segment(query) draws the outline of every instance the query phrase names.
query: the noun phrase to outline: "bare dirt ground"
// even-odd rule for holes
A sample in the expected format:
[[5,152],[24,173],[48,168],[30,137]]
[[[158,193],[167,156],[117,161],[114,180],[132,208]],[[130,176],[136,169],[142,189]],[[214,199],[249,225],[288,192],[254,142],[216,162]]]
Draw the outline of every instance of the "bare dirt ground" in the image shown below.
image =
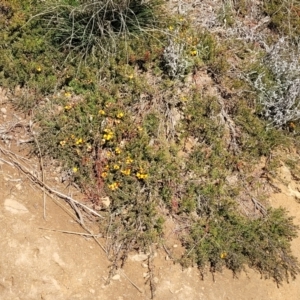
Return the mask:
[[[78,223],[70,206],[62,199],[46,196],[46,218],[44,218],[44,208],[43,191],[23,172],[13,164],[14,159],[38,174],[40,163],[38,159],[25,157],[26,151],[19,152],[23,144],[16,146],[16,140],[22,140],[25,126],[19,115],[1,102],[0,123],[1,134],[0,149],[0,237],[1,256],[0,261],[0,299],[109,299],[123,300],[140,299],[150,299],[149,270],[147,263],[148,256],[142,253],[132,253],[123,269],[117,272],[108,285],[107,280],[110,263],[105,253],[93,238],[78,234],[86,232]],[[240,274],[237,278],[233,278],[232,273],[226,270],[222,273],[216,274],[214,278],[208,273],[203,282],[197,268],[182,269],[179,265],[170,260],[161,246],[154,249],[152,281],[155,292],[155,299],[206,299],[210,300],[225,299],[256,299],[299,299],[300,291],[300,277],[278,288],[272,280],[261,278],[260,274],[252,270]],[[300,225],[299,203],[295,200],[300,198],[300,184],[291,174],[288,168],[283,163],[278,172],[278,177],[273,183],[282,191],[271,195],[270,200],[273,207],[285,207],[295,219],[295,223]],[[67,195],[71,195],[74,199],[83,200],[83,196],[73,188],[69,188],[59,182],[54,168],[45,166],[46,184]],[[183,252],[175,233],[169,229],[166,247],[178,258]],[[300,237],[291,242],[294,255],[300,257]],[[14,124],[12,131],[4,132],[5,124]],[[168,228],[174,228],[171,218],[167,222]],[[101,244],[105,244],[105,239],[96,238]]]

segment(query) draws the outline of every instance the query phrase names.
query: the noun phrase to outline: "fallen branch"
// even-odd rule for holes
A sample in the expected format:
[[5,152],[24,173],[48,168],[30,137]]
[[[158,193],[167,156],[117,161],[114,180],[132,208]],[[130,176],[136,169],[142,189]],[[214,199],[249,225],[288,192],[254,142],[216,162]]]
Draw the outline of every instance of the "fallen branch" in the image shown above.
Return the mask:
[[31,120],[29,123],[29,128],[32,135],[35,143],[37,146],[39,152],[40,166],[42,176],[43,188],[43,216],[45,220],[46,218],[46,199],[45,182],[45,174],[43,164],[43,160],[41,151],[39,143],[36,137],[32,127],[33,126],[33,122]]
[[11,152],[4,149],[0,146],[0,151],[5,155],[11,158],[12,164],[25,174],[25,175],[40,186],[43,187],[50,192],[62,199],[65,200],[73,207],[73,204],[77,204],[75,205],[82,207],[83,209],[88,211],[94,215],[103,219],[105,218],[92,209],[85,205],[66,195],[50,187],[36,176],[31,173],[26,167],[22,165],[11,157]]
[[68,196],[62,193],[57,191],[50,187],[36,176],[27,168],[13,158],[14,154],[13,152],[6,150],[0,146],[0,152],[10,158],[11,163],[1,159],[1,160],[17,168],[28,177],[31,181],[44,190],[49,193],[57,196],[62,199],[67,201],[71,207],[75,210],[79,223],[82,227],[84,229],[93,237],[96,243],[100,246],[103,251],[107,254],[106,250],[91,232],[84,224],[83,219],[77,206],[79,206],[83,209],[86,210],[94,215],[103,219],[105,218],[92,209]]
[[267,211],[266,209],[259,201],[252,197],[251,199],[254,204],[255,208],[256,209],[257,209],[261,212],[263,216],[266,216],[267,215]]
[[119,272],[133,285],[140,293],[144,293],[143,292],[131,279],[127,276],[123,270],[119,269]]
[[98,235],[87,233],[76,232],[63,230],[59,230],[48,228],[39,227],[39,229],[44,230],[59,232],[68,234],[72,234],[77,235],[91,237],[100,237],[102,236],[98,234]]

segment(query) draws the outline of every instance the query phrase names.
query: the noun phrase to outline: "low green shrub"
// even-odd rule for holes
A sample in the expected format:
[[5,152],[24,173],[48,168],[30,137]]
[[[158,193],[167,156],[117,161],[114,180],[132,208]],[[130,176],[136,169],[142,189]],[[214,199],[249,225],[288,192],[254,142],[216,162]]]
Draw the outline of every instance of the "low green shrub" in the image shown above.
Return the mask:
[[264,10],[271,18],[270,28],[273,28],[282,35],[286,36],[287,35],[297,40],[300,32],[300,0],[263,0],[263,6]]
[[294,278],[299,271],[297,259],[293,256],[288,245],[290,240],[296,236],[298,228],[293,223],[291,218],[287,218],[285,210],[280,209],[270,210],[265,217],[254,220],[250,220],[240,216],[235,211],[236,209],[231,202],[222,201],[218,203],[210,203],[210,209],[208,213],[200,219],[191,224],[189,234],[185,236],[184,241],[187,251],[181,261],[186,264],[196,263],[203,272],[208,265],[211,271],[220,271],[225,266],[233,271],[235,274],[241,270],[245,264],[256,269],[263,275],[267,277],[272,277],[278,284],[284,280],[288,281],[290,277]]

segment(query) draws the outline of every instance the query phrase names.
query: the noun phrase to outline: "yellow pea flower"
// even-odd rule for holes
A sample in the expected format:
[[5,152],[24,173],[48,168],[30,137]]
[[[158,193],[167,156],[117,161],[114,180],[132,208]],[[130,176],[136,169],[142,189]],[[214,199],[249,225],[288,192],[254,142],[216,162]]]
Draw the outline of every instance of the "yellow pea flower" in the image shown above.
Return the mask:
[[131,173],[131,169],[127,168],[129,169],[121,170],[121,172],[124,176],[125,175],[129,176]]
[[109,185],[108,186],[109,189],[113,191],[117,189],[119,185],[117,182],[115,182]]
[[192,56],[196,56],[197,54],[197,50],[191,50],[190,53]]
[[136,177],[139,179],[143,180],[148,178],[148,174],[146,173],[144,173],[143,169],[140,169],[140,171],[136,173]]
[[102,172],[101,175],[102,178],[106,178],[108,174],[107,172]]
[[129,157],[127,157],[125,162],[127,163],[125,164],[131,164],[133,161],[133,159]]
[[80,138],[76,140],[75,144],[78,145],[82,144],[83,142],[82,138]]
[[116,116],[119,120],[120,119],[124,117],[124,113],[122,112],[118,112]]

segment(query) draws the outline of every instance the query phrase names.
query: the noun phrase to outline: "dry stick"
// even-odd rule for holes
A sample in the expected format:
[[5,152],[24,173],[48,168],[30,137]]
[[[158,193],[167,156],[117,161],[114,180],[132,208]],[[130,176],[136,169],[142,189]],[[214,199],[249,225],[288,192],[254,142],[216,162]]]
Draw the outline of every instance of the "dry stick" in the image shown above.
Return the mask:
[[168,250],[164,243],[162,244],[165,251],[170,259],[173,260],[173,257]]
[[[103,219],[105,218],[92,209],[83,204],[64,194],[57,191],[50,187],[45,183],[44,183],[36,176],[31,173],[27,168],[23,166],[19,163],[11,158],[13,162],[14,166],[15,166],[28,176],[32,181],[37,182],[40,186],[45,187],[48,191],[69,202],[72,202],[79,206],[83,207],[84,209],[101,218]],[[0,146],[0,151],[4,154],[10,156],[9,151],[7,151]]]
[[133,285],[140,293],[144,293],[143,292],[130,278],[126,275],[124,271],[120,269],[119,272]]
[[[77,214],[77,216],[79,219],[80,223],[83,227],[84,223],[84,221],[80,212],[80,211],[75,204],[72,198],[73,197],[69,198],[72,199],[70,203],[70,204],[74,210]],[[71,195],[72,197],[72,194]]]
[[55,197],[54,199],[54,195],[50,193],[50,192],[46,190],[47,195],[52,199],[55,203],[56,204],[70,216],[75,220],[77,219],[76,214],[74,214],[74,212],[70,210],[65,206],[63,206],[61,202],[59,202]]
[[196,243],[195,242],[193,246],[188,253],[184,255],[184,257],[188,257],[190,254],[194,249],[207,235],[207,233],[205,233],[203,237],[201,237]]
[[52,198],[52,200],[71,216],[73,218],[78,221],[79,219],[79,223],[83,229],[87,231],[93,238],[95,241],[99,246],[105,253],[107,255],[108,252],[96,238],[97,236],[91,233],[91,232],[85,225],[81,216],[80,212],[75,204],[73,198],[72,200],[73,205],[70,206],[75,210],[75,212],[79,215],[77,216],[65,207],[61,205],[61,203],[56,200],[50,192],[46,191],[48,196]]
[[154,299],[155,295],[156,287],[156,285],[154,281],[154,274],[153,257],[153,251],[151,247],[150,255],[148,257],[148,261],[149,279],[149,283],[151,295],[151,299]]
[[267,214],[267,211],[265,207],[257,200],[253,197],[251,197],[251,199],[255,206],[255,208],[259,210],[263,215],[264,216],[268,215]]
[[64,194],[61,193],[49,187],[45,184],[45,187],[51,192],[52,192],[61,198],[69,201],[84,208],[86,210],[87,210],[93,214],[103,219],[104,219],[104,217],[92,209],[81,203]]
[[99,237],[99,235],[91,234],[87,233],[83,233],[70,231],[63,230],[59,230],[48,228],[39,227],[39,229],[44,230],[59,232],[64,233],[77,235],[91,237]]
[[40,166],[42,175],[43,189],[43,216],[45,220],[46,218],[46,199],[45,184],[45,175],[43,165],[43,160],[41,151],[39,143],[36,137],[32,128],[33,123],[30,120],[29,124],[29,128],[36,144],[38,148],[40,161]]
[[[75,200],[70,197],[55,190],[51,188],[46,184],[39,179],[39,178],[32,174],[30,172],[27,168],[23,166],[11,157],[12,155],[10,151],[7,151],[0,146],[0,150],[3,154],[8,156],[12,161],[14,166],[16,167],[26,175],[32,182],[37,183],[39,187],[44,187],[49,191],[47,192],[52,193],[61,198],[67,201],[78,214],[78,209],[75,209],[76,205],[78,205],[89,211],[95,215],[101,218],[105,218],[99,214],[85,205]],[[97,239],[94,235],[93,237],[96,243],[100,246],[103,251],[107,254],[107,252],[105,249]],[[82,223],[80,219],[79,220],[80,225],[87,231],[87,232],[91,234],[90,230]],[[78,216],[79,218],[80,216],[80,212]]]
[[15,166],[13,164],[1,158],[0,157],[0,161],[1,161],[11,166]]

